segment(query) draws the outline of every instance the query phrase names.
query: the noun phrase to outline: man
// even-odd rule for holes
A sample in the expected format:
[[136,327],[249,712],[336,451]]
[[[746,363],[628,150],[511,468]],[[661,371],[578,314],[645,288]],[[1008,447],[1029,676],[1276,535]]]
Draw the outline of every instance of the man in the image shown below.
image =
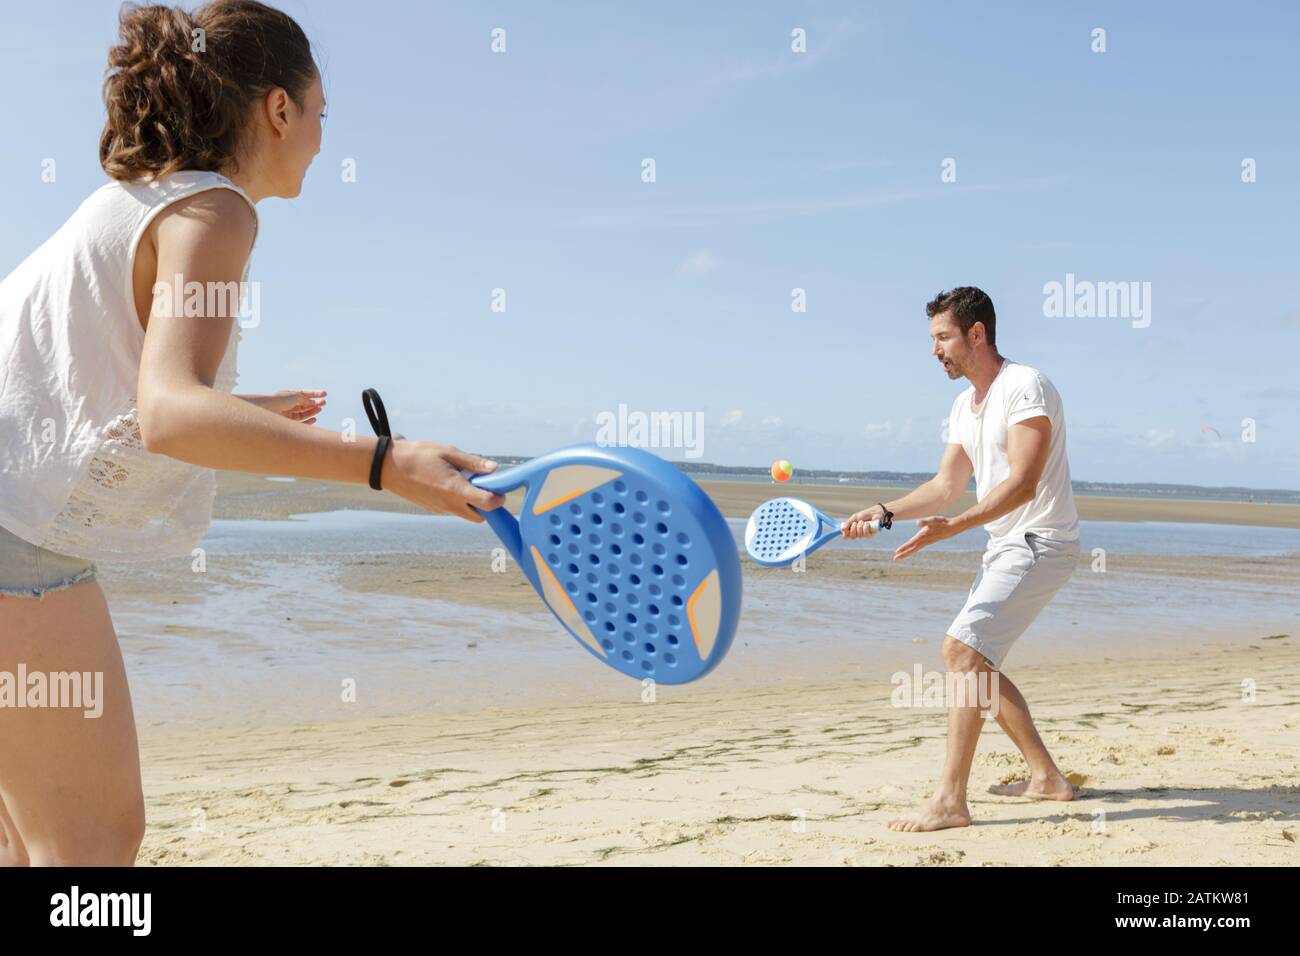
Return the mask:
[[[942,655],[948,671],[965,687],[986,680],[996,689],[996,720],[1023,754],[1031,769],[1030,781],[989,788],[994,794],[1058,800],[1072,800],[1073,788],[1058,769],[1035,728],[1023,696],[1000,669],[1011,646],[1072,574],[1079,555],[1078,526],[1066,454],[1065,416],[1058,392],[1040,371],[1002,358],[995,344],[995,311],[989,296],[975,287],[961,287],[941,294],[927,305],[934,354],[952,380],[963,377],[972,384],[955,399],[949,420],[949,438],[936,476],[902,498],[858,512],[847,520],[843,537],[860,538],[874,533],[867,523],[874,519],[919,517],[917,534],[895,551],[898,561],[925,547],[982,523],[990,538],[965,605],[942,640]],[[983,721],[977,701],[963,701],[949,702],[947,754],[940,783],[934,795],[915,812],[889,822],[893,830],[925,831],[971,824],[965,789]],[[954,519],[933,515],[959,501],[974,473],[977,503]]]

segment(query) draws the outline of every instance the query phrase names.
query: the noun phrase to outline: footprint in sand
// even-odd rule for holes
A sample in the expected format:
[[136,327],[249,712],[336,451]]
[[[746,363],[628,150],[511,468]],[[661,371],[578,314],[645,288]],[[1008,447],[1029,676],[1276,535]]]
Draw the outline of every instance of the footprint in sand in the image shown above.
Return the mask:
[[959,864],[965,856],[964,851],[953,849],[944,849],[935,851],[917,858],[916,865],[921,866],[945,866]]

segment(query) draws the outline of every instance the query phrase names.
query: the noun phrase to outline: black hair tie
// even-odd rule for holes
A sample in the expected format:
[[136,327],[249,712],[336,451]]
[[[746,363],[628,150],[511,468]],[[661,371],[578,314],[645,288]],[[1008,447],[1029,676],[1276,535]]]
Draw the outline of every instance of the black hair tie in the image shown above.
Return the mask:
[[369,484],[372,489],[382,490],[381,477],[383,462],[389,446],[392,440],[391,431],[383,403],[377,391],[371,387],[362,392],[362,401],[371,425],[378,438],[372,461],[369,478]]
[[881,527],[886,530],[892,529],[892,523],[893,513],[886,508],[882,503],[878,503],[878,507],[882,508],[883,516],[881,520]]

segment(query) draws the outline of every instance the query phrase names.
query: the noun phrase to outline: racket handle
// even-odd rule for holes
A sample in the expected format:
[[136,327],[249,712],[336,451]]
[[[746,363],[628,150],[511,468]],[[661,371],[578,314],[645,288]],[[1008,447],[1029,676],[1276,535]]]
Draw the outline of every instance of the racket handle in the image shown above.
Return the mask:
[[[881,529],[881,524],[879,519],[873,519],[867,523],[873,534],[878,533]],[[848,522],[840,522],[838,529],[842,534]]]
[[[518,521],[505,506],[489,511],[485,511],[475,508],[485,521],[511,553],[516,562],[521,562],[523,553],[522,539]],[[472,484],[476,473],[466,469],[460,469],[462,476]]]

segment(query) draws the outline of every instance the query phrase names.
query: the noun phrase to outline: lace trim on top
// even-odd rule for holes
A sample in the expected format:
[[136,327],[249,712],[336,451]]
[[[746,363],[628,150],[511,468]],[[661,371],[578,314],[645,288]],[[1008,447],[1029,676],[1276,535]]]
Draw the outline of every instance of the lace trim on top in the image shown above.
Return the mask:
[[[210,524],[216,486],[215,471],[145,450],[139,426],[137,401],[134,395],[100,431],[98,444],[84,474],[74,486],[65,505],[48,530],[41,546],[57,552],[93,560],[141,561],[189,554],[204,536]],[[231,394],[238,378],[236,368],[240,328],[237,320],[212,387]]]

